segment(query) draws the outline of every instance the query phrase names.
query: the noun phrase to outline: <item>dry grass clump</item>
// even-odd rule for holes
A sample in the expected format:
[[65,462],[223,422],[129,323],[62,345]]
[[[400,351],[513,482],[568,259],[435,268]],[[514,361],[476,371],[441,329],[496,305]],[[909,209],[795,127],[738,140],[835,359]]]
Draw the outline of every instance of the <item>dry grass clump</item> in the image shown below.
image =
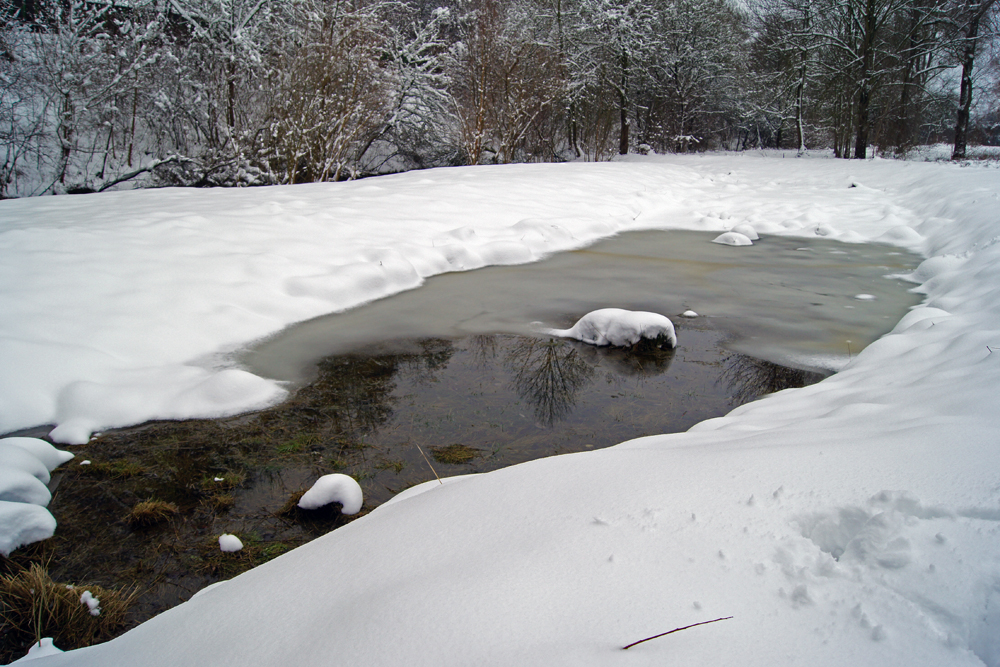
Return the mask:
[[137,503],[128,514],[125,519],[130,526],[137,527],[151,526],[168,520],[179,512],[179,508],[173,503],[151,499]]
[[[110,590],[99,586],[73,586],[54,582],[43,565],[34,562],[26,569],[0,577],[0,620],[7,650],[15,654],[6,657],[13,658],[23,656],[31,646],[44,637],[53,637],[56,646],[64,650],[74,649],[106,641],[119,634],[126,624],[126,611],[137,595],[137,589]],[[80,600],[86,590],[99,600],[98,615],[93,614],[90,607]]]
[[432,456],[437,462],[448,464],[462,464],[469,463],[473,460],[481,455],[481,450],[461,444],[453,444],[442,447],[431,447]]

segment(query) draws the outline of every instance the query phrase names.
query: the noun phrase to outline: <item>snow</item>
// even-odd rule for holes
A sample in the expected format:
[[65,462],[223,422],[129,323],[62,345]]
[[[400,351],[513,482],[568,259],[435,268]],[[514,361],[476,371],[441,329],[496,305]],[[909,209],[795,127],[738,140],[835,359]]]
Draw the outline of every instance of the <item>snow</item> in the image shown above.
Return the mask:
[[361,487],[354,479],[347,475],[336,473],[321,476],[301,498],[298,503],[298,507],[308,510],[313,510],[335,502],[342,504],[342,513],[348,515],[356,514],[361,508],[363,504],[363,495]]
[[0,439],[0,554],[7,556],[17,547],[51,537],[56,525],[55,519],[45,508],[52,499],[47,485],[50,480],[50,471],[74,456],[70,453],[58,450],[49,443],[35,438],[16,437]]
[[753,226],[746,223],[742,223],[734,226],[732,232],[743,235],[752,241],[759,240],[759,235]]
[[572,338],[591,345],[604,346],[629,347],[643,340],[665,341],[671,347],[676,347],[677,339],[672,322],[665,316],[655,313],[640,311],[631,311],[614,308],[606,308],[593,311],[585,315],[570,329],[544,329],[543,332],[554,336]]
[[94,597],[89,590],[85,590],[81,597],[80,602],[88,607],[89,613],[93,616],[100,616],[100,602],[98,598]]
[[22,663],[39,658],[58,654],[63,652],[53,644],[53,638],[43,638],[31,647],[26,655],[10,664]]
[[60,465],[74,458],[73,453],[57,449],[51,444],[39,438],[22,437],[0,438],[0,447],[11,445],[25,450],[41,462],[50,472]]
[[14,501],[0,500],[0,554],[7,556],[17,547],[51,537],[54,533],[56,526],[56,520],[46,508],[40,505]]
[[219,536],[219,544],[221,552],[237,552],[243,549],[243,543],[237,536],[230,534],[224,534]]
[[[532,259],[630,228],[677,227],[722,233],[745,221],[762,234],[822,235],[852,243],[884,239],[929,257],[910,278],[927,300],[836,374],[810,387],[779,392],[679,434],[649,436],[605,450],[547,458],[446,484],[436,482],[188,601],[106,644],[42,659],[47,665],[325,665],[330,661],[414,665],[658,665],[662,664],[996,666],[1000,663],[1000,428],[1000,219],[1000,170],[988,167],[880,160],[776,159],[758,151],[747,155],[653,156],[614,163],[444,169],[349,183],[226,191],[157,191],[0,202],[2,428],[57,422],[70,412],[102,427],[159,415],[246,409],[278,387],[263,379],[202,408],[181,379],[198,371],[206,379],[227,368],[223,353],[291,322],[416,286],[431,273]],[[727,615],[733,619],[689,629],[621,651],[629,642]]]
[[720,235],[711,241],[715,243],[733,246],[745,246],[752,245],[752,240],[747,236],[741,233],[735,231],[731,231]]
[[699,316],[697,312],[692,310],[685,310],[681,315],[686,318],[695,318]]

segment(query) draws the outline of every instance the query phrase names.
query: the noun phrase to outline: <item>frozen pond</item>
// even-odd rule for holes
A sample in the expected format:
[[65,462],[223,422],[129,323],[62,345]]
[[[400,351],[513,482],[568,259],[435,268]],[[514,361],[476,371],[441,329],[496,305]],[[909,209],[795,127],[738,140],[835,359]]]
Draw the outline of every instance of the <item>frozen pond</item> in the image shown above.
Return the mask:
[[745,248],[710,243],[715,234],[679,231],[648,231],[624,234],[578,251],[559,254],[538,263],[496,267],[431,277],[422,287],[348,311],[296,325],[242,354],[239,361],[263,376],[299,383],[314,376],[316,362],[326,356],[354,351],[372,343],[419,338],[459,338],[471,335],[500,333],[531,334],[533,321],[556,327],[570,326],[580,316],[595,308],[612,307],[659,312],[679,323],[679,314],[690,309],[707,319],[710,327],[728,335],[727,348],[777,363],[804,368],[835,369],[869,343],[892,328],[907,310],[921,301],[903,280],[886,276],[911,272],[921,258],[890,246],[873,244],[855,245],[820,239],[766,237]]

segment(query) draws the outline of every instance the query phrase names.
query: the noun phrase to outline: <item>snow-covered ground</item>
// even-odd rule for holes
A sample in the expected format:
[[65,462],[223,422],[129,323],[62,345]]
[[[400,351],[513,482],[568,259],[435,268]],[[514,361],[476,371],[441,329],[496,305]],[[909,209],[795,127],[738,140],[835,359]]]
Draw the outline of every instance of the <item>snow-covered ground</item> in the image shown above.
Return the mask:
[[[0,318],[0,431],[49,422],[58,441],[81,442],[95,429],[152,418],[230,412],[277,399],[281,387],[225,365],[225,352],[294,321],[416,286],[431,273],[528,260],[625,229],[669,227],[723,231],[748,222],[762,235],[781,233],[893,242],[929,256],[914,276],[928,300],[835,376],[809,388],[784,391],[682,433],[644,438],[602,451],[539,460],[492,473],[431,485],[170,610],[108,644],[40,660],[40,665],[543,665],[1000,665],[1000,217],[1000,170],[973,166],[725,155],[636,159],[617,163],[443,169],[351,183],[233,191],[166,190],[0,202]],[[681,626],[727,616],[734,618],[680,632],[622,651],[624,645]]]

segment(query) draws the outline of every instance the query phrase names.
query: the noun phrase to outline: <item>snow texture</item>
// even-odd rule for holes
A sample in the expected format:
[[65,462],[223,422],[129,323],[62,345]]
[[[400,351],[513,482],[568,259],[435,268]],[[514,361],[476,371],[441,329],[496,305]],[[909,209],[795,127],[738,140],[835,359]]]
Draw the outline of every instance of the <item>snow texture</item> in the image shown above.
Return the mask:
[[60,465],[75,457],[72,453],[55,448],[52,444],[38,438],[22,437],[0,438],[0,446],[11,445],[23,449],[39,460],[50,472]]
[[[423,489],[224,583],[104,644],[42,659],[44,665],[170,667],[191,664],[316,667],[336,661],[363,665],[658,665],[996,667],[1000,664],[1000,391],[1000,217],[1000,170],[988,166],[801,158],[781,160],[758,151],[741,155],[653,156],[608,164],[520,165],[433,170],[348,183],[234,190],[167,190],[0,202],[1,417],[7,430],[77,415],[102,426],[159,415],[246,409],[266,391],[198,405],[187,374],[217,374],[224,352],[294,321],[417,286],[426,275],[494,263],[527,261],[627,229],[680,227],[722,233],[745,221],[763,235],[820,235],[849,242],[887,241],[929,257],[910,277],[927,300],[836,374],[810,387],[783,391],[676,434],[656,435],[587,453],[551,457]],[[621,646],[671,629],[726,615],[733,620],[697,627],[622,651]]]
[[230,534],[224,534],[219,536],[219,544],[221,552],[237,552],[243,549],[243,543],[237,536]]
[[355,515],[361,508],[363,504],[363,495],[361,487],[354,479],[347,475],[336,473],[321,476],[298,502],[298,507],[308,510],[313,510],[335,502],[341,503],[343,515]]
[[614,308],[606,308],[593,311],[585,315],[570,329],[544,329],[543,332],[555,336],[576,339],[588,344],[599,346],[629,347],[643,340],[663,341],[673,348],[678,343],[673,325],[669,318],[659,314],[641,311],[631,311]]
[[711,242],[715,243],[733,246],[747,246],[752,245],[752,240],[747,236],[738,232],[732,231],[721,234]]
[[56,520],[46,508],[40,505],[21,502],[15,502],[0,500],[0,554],[7,556],[18,547],[51,537],[54,533],[56,526]]
[[57,449],[47,442],[34,438],[14,437],[0,439],[0,554],[7,556],[17,547],[51,537],[56,524],[55,520],[45,508],[52,499],[47,485],[50,480],[50,471],[62,463],[73,458],[72,454]]

